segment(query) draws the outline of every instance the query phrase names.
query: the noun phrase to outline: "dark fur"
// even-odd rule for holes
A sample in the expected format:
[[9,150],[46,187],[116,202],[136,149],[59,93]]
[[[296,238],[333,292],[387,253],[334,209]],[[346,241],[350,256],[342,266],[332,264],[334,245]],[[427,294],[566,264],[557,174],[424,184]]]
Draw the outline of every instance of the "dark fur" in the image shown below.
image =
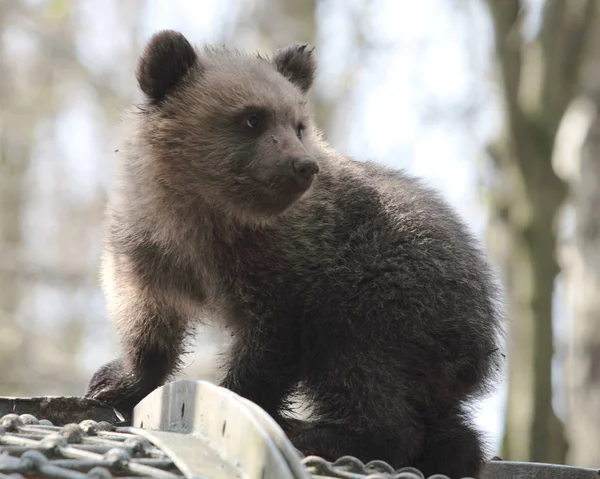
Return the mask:
[[[330,149],[314,126],[304,96],[311,86],[315,66],[311,48],[294,46],[277,52],[273,60],[220,48],[206,48],[190,58],[189,43],[174,31],[155,35],[140,62],[139,84],[149,97],[141,112],[130,114],[127,145],[121,152],[121,181],[115,183],[108,210],[109,229],[103,259],[103,281],[109,315],[116,321],[122,344],[122,358],[102,367],[94,376],[87,393],[126,411],[178,370],[183,341],[198,317],[208,316],[229,327],[233,335],[222,385],[257,403],[289,431],[284,415],[289,394],[300,389],[313,407],[315,425],[293,437],[293,442],[304,454],[317,454],[331,460],[348,453],[364,460],[383,459],[397,467],[413,465],[427,474],[442,473],[455,477],[476,476],[484,457],[482,442],[464,410],[469,400],[485,393],[500,364],[501,319],[498,290],[485,257],[470,233],[450,207],[433,191],[406,174],[371,163],[356,162]],[[265,122],[258,129],[249,129],[246,122],[256,110]],[[290,165],[300,158],[311,170],[301,174]],[[166,51],[170,60],[160,63]]]
[[136,75],[141,89],[154,103],[158,103],[181,82],[186,74],[196,63],[196,55],[193,48],[181,33],[166,30],[157,34],[153,42],[149,43],[139,63]]

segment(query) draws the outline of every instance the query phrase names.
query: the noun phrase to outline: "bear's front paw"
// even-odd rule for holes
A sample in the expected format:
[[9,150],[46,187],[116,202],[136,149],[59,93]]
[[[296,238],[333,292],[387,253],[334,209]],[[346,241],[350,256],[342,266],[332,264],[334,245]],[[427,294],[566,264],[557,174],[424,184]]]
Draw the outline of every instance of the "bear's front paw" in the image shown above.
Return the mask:
[[85,397],[96,399],[105,403],[115,408],[125,414],[129,414],[133,408],[145,395],[141,391],[135,374],[127,369],[121,359],[115,359],[102,366],[93,376],[89,384]]

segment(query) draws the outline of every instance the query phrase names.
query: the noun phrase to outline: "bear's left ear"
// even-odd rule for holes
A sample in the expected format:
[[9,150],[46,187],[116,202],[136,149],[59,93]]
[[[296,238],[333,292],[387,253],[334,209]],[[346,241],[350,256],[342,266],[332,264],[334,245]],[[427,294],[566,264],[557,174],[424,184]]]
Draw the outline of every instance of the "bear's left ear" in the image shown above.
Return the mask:
[[300,88],[303,93],[307,93],[313,84],[316,68],[316,62],[314,58],[314,47],[304,44],[294,44],[276,51],[272,61],[278,71],[291,82]]
[[141,89],[154,104],[159,103],[178,86],[183,78],[192,67],[198,63],[198,59],[195,50],[185,37],[181,33],[171,30],[163,30],[153,35],[147,44],[143,54],[138,62],[137,75],[138,82]]

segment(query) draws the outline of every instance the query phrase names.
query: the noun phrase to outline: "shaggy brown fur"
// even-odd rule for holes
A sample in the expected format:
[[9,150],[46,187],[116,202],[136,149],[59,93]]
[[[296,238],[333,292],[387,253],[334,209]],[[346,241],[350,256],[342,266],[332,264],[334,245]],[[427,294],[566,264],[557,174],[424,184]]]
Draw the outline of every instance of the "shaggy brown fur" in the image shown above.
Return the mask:
[[499,366],[501,318],[496,284],[484,255],[464,224],[438,194],[403,172],[349,159],[328,146],[314,125],[306,96],[314,79],[315,63],[311,48],[297,45],[276,52],[272,60],[223,48],[194,49],[181,34],[165,30],[151,38],[138,67],[138,80],[148,102],[127,118],[127,143],[121,151],[120,174],[109,197],[107,238],[101,269],[109,316],[116,320],[123,356],[103,366],[93,377],[87,395],[106,401],[125,412],[177,371],[184,341],[197,318],[210,316],[233,331],[223,386],[259,404],[287,430],[286,401],[292,392],[302,391],[314,410],[314,426],[292,438],[299,451],[332,459],[349,453],[364,460],[383,459],[398,467],[412,464],[426,474],[443,473],[453,477],[476,476],[484,457],[481,439],[465,412],[466,403],[486,391]]

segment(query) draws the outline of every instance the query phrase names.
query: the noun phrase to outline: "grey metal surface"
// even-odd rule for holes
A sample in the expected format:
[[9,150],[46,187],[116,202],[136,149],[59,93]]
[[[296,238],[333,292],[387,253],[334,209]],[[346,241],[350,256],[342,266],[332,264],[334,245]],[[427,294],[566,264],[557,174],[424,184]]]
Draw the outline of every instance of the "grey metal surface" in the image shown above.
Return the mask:
[[492,461],[486,465],[482,479],[596,479],[600,478],[600,472],[596,469],[583,468],[549,464],[502,461]]
[[300,457],[283,432],[270,416],[255,405],[228,390],[204,381],[187,381],[183,380],[170,383],[156,390],[139,403],[134,410],[132,423],[134,427],[182,433],[198,438],[226,464],[233,464],[250,479],[310,479],[309,475],[300,462]]
[[0,475],[10,475],[15,478],[22,476],[42,476],[55,479],[84,479],[88,478],[109,479],[115,475],[159,479],[179,479],[184,476],[165,453],[128,427],[117,428],[106,422],[99,422],[88,420],[59,427],[46,420],[39,420],[33,416],[11,414],[0,417]]
[[139,434],[149,439],[155,445],[172,458],[174,463],[188,479],[197,478],[223,479],[247,477],[237,463],[224,461],[213,449],[208,446],[200,435],[185,434],[161,431],[149,431],[141,429],[135,429]]

